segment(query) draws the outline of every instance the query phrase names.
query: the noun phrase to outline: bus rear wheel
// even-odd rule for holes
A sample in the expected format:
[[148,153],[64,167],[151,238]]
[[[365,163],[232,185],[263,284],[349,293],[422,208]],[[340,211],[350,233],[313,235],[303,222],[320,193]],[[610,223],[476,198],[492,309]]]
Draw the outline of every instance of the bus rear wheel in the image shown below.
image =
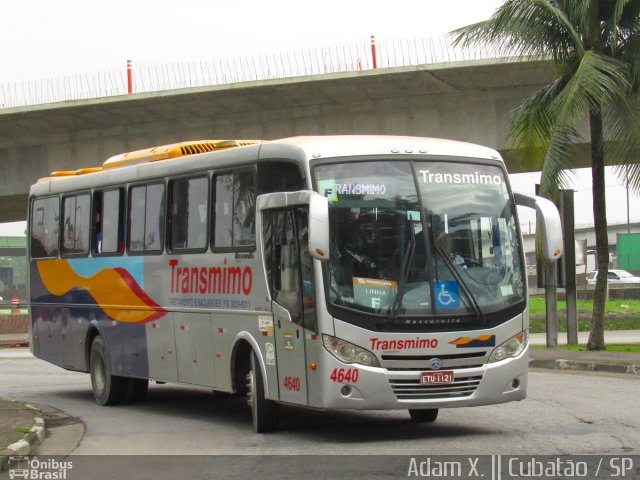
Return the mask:
[[409,409],[409,413],[412,421],[418,423],[428,423],[435,422],[437,418],[439,411],[438,409]]
[[253,429],[257,433],[266,433],[271,432],[277,429],[278,421],[278,404],[265,398],[264,382],[258,360],[254,351],[251,354],[250,370],[248,376],[248,402],[251,408]]
[[93,341],[90,353],[90,372],[93,394],[97,403],[104,406],[109,405],[115,405],[121,403],[125,400],[126,390],[126,378],[111,375],[111,364],[109,356],[101,336],[96,336]]

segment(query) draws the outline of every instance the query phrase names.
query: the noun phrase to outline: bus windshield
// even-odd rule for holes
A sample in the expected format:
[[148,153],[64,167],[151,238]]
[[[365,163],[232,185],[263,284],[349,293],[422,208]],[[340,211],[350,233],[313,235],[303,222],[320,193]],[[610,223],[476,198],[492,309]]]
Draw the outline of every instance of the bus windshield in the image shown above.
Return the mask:
[[379,322],[382,317],[391,322],[420,323],[419,318],[429,318],[461,316],[482,322],[487,313],[498,311],[524,301],[525,281],[514,206],[511,200],[503,170],[497,166],[460,162],[428,161],[412,162],[396,160],[322,164],[313,169],[318,192],[328,197],[330,206],[331,258],[324,269],[328,304],[365,314]]

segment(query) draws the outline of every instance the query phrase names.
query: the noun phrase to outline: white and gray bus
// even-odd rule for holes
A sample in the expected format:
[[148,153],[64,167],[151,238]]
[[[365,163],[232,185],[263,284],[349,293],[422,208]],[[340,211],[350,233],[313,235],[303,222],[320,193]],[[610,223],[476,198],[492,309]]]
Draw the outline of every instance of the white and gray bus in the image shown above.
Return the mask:
[[496,151],[472,144],[425,138],[382,136],[326,136],[263,141],[238,140],[185,142],[126,153],[108,159],[101,167],[54,172],[31,187],[29,209],[30,298],[32,349],[36,356],[67,369],[90,373],[94,398],[102,405],[143,401],[150,380],[191,385],[248,396],[255,431],[264,432],[277,428],[279,403],[328,409],[407,409],[413,421],[434,421],[440,408],[486,405],[525,399],[527,386],[528,318],[526,273],[516,203],[538,209],[542,250],[549,261],[561,256],[560,219],[551,201],[512,193],[504,163]]

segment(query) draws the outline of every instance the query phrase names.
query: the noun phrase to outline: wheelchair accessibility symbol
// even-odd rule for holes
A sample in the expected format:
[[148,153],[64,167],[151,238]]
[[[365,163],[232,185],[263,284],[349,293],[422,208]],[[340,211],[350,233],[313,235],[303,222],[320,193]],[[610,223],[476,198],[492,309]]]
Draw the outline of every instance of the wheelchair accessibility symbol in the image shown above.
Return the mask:
[[436,282],[435,285],[436,307],[440,309],[451,309],[460,307],[460,296],[458,284],[454,281],[444,281],[440,282]]

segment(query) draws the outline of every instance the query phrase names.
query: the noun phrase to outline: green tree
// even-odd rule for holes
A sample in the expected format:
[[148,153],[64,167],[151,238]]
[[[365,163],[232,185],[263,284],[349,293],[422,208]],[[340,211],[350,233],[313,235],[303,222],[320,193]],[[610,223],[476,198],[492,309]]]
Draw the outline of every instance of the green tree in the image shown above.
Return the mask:
[[[634,162],[640,149],[640,107],[638,100],[640,81],[640,0],[507,0],[488,20],[464,27],[452,32],[455,44],[467,46],[474,45],[492,49],[498,54],[522,58],[548,59],[554,63],[557,74],[553,81],[526,99],[512,112],[509,133],[516,153],[534,161],[542,171],[541,194],[554,198],[566,182],[565,172],[575,167],[573,151],[575,144],[581,141],[580,130],[585,127],[589,134],[591,158],[593,201],[598,271],[608,271],[609,254],[605,194],[605,164],[629,165],[630,183],[635,192],[640,190],[640,164]],[[599,274],[595,288],[592,320],[587,349],[604,350],[604,325],[607,275]]]

